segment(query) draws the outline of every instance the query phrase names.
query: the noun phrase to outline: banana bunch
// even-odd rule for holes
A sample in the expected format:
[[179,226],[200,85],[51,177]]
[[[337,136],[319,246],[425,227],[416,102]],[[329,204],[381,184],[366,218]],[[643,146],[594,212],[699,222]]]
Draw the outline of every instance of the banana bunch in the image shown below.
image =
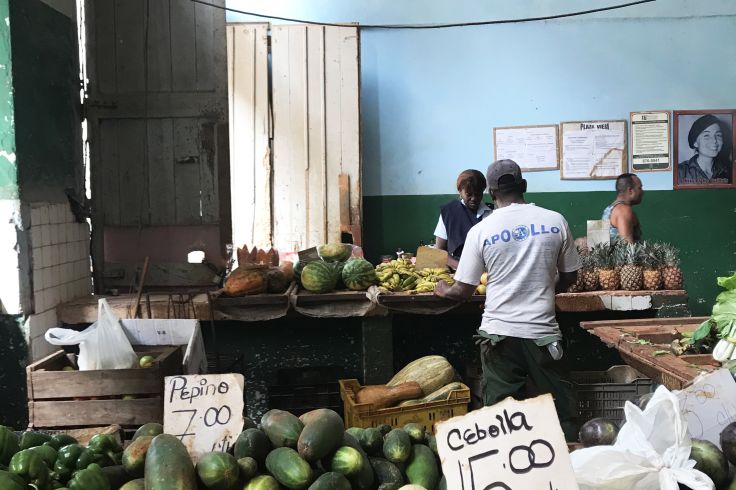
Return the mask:
[[376,268],[376,272],[379,282],[379,286],[393,292],[408,291],[413,289],[419,280],[419,276],[416,271],[414,266],[410,260],[402,259],[395,259],[388,263],[379,264]]
[[454,284],[454,279],[446,268],[426,268],[417,272],[419,279],[413,291],[418,293],[427,292],[433,292],[437,284],[441,280],[443,280],[449,284]]

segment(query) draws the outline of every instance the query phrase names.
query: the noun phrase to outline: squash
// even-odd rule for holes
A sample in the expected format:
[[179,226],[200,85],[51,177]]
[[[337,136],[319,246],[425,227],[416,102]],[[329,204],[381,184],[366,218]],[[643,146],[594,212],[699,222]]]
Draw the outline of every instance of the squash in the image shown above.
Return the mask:
[[422,390],[420,385],[416,382],[411,381],[391,387],[380,385],[366,386],[356,393],[356,402],[359,404],[371,404],[374,409],[379,409],[394,406],[402,400],[410,400],[422,395]]
[[468,389],[462,382],[452,382],[442,387],[426,396],[417,399],[407,400],[400,403],[399,406],[404,406],[417,405],[437,401],[446,401],[452,392],[457,390]]
[[223,289],[226,295],[233,296],[240,296],[252,294],[257,294],[266,292],[267,288],[267,274],[263,267],[246,266],[242,266],[232,271],[225,282]]
[[431,355],[417,359],[406,366],[397,373],[386,385],[392,387],[410,381],[416,381],[421,387],[424,396],[428,395],[453,381],[455,374],[454,369],[444,357],[437,355]]

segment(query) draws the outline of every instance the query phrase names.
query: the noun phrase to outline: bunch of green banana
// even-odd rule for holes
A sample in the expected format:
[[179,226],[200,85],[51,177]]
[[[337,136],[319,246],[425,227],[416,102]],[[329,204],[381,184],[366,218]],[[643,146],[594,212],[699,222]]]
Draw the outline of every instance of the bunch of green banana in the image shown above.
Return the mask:
[[379,282],[379,286],[393,292],[407,291],[412,290],[415,286],[419,279],[414,266],[410,260],[402,259],[395,259],[388,263],[379,264],[376,268],[376,272]]
[[432,292],[435,290],[437,283],[441,280],[443,280],[449,284],[454,284],[454,279],[446,268],[427,268],[419,271],[418,270],[419,280],[416,284],[414,291],[418,293],[427,292]]

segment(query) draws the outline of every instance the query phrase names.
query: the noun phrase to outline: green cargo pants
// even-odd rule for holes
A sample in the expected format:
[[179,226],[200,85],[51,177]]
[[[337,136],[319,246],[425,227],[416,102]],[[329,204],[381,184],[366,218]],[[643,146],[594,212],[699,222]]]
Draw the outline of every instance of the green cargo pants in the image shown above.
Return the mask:
[[484,406],[490,406],[510,396],[517,399],[523,399],[528,396],[525,389],[529,377],[536,388],[537,394],[549,393],[553,396],[558,416],[567,441],[576,441],[578,437],[577,414],[577,402],[574,390],[568,376],[569,371],[565,358],[555,361],[546,347],[539,347],[534,340],[511,337],[507,337],[494,345],[489,341],[481,344],[481,358],[483,373],[482,387]]

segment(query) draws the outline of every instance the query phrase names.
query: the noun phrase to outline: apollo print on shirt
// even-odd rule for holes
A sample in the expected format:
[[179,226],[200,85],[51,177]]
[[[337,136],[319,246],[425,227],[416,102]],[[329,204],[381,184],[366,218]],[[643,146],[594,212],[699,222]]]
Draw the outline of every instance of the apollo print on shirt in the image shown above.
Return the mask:
[[560,228],[556,226],[552,226],[548,228],[542,224],[531,224],[529,227],[522,225],[517,226],[510,230],[506,229],[502,230],[499,234],[495,234],[485,239],[483,245],[486,246],[492,246],[499,242],[510,242],[512,239],[516,241],[523,241],[530,237],[548,234],[560,234]]

